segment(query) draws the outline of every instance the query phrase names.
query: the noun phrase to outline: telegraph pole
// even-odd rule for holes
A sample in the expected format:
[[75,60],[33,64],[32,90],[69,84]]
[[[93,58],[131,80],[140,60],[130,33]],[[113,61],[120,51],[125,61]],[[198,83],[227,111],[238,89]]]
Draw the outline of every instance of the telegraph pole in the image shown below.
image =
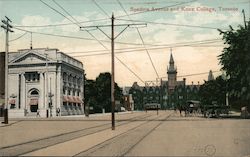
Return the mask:
[[13,32],[13,30],[11,30],[12,26],[9,22],[13,22],[6,16],[5,15],[6,20],[2,20],[3,25],[0,26],[4,29],[5,29],[6,33],[6,37],[5,54],[5,106],[4,119],[4,123],[7,124],[8,124],[8,59],[9,43],[9,32]]
[[[86,31],[86,28],[97,28],[99,30],[107,37],[111,40],[111,74],[111,116],[112,126],[112,130],[115,130],[115,113],[114,115],[115,107],[115,98],[114,94],[115,88],[115,73],[114,54],[114,40],[121,34],[130,26],[135,25],[147,25],[145,24],[122,24],[114,25],[114,14],[112,13],[111,21],[111,25],[102,25],[90,26],[86,26],[80,27],[80,30],[82,30],[82,27],[84,31]],[[126,26],[122,31],[115,36],[114,35],[114,26]],[[111,27],[111,37],[108,35],[101,29],[103,27]]]
[[245,15],[245,13],[244,9],[242,10],[244,23],[245,29],[247,27]]
[[48,119],[49,115],[48,111],[49,113],[48,109],[48,105],[49,107],[48,103],[49,101],[47,100],[49,100],[48,85],[48,61],[47,57],[48,59],[48,55],[49,54],[45,53],[46,59],[46,102],[45,100],[46,106],[45,104],[46,110],[46,116]]
[[114,16],[112,13],[111,22],[111,54],[112,52],[111,57],[112,57],[111,60],[112,63],[111,68],[111,95],[112,111],[112,130],[115,130],[115,116],[114,112],[115,108],[115,100],[114,96],[115,86],[115,80],[113,79],[115,79],[114,75],[115,77],[114,61]]

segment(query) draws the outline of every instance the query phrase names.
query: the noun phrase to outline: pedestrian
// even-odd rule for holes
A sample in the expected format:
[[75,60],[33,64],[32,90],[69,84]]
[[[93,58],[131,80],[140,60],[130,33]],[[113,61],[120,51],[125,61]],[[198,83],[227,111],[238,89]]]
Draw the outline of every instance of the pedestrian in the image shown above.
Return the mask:
[[37,117],[40,117],[40,111],[41,110],[37,109]]
[[57,116],[60,116],[60,108],[57,108]]

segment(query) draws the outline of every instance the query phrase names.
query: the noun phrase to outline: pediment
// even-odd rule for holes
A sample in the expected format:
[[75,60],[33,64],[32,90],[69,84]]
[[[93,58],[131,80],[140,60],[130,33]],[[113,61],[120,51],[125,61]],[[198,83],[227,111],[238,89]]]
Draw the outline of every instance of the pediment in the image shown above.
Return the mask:
[[[16,63],[25,64],[43,63],[47,60],[46,59],[45,55],[43,55],[39,53],[32,51],[34,52],[29,52],[22,55],[18,57],[11,61],[11,63],[15,63],[14,64]],[[48,60],[49,62],[49,59]]]

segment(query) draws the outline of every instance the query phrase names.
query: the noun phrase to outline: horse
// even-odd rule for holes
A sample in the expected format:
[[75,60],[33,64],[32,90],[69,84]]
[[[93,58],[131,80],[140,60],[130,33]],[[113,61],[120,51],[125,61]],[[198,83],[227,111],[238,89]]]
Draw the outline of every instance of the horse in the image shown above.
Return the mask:
[[180,105],[179,104],[178,109],[180,113],[180,116],[182,116],[182,112],[183,110],[185,114],[185,118],[188,112],[188,107],[185,105]]

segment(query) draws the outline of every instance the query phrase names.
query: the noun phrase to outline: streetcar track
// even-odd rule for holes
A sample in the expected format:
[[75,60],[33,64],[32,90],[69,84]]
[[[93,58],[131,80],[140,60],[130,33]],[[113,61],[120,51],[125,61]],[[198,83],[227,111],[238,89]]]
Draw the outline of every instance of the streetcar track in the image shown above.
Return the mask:
[[[56,135],[43,138],[39,139],[37,139],[30,141],[25,142],[12,145],[1,147],[0,146],[0,150],[3,149],[16,146],[28,143],[42,140],[55,137],[64,135],[74,133],[81,131],[90,129],[106,125],[110,124],[108,122],[108,124],[106,123],[104,124],[98,125],[87,128],[77,130],[64,133]],[[140,116],[132,117],[132,118],[128,120],[123,120],[126,121],[130,121],[135,118],[137,118],[141,116],[143,116],[145,115],[140,115]],[[121,122],[123,121],[122,119]],[[71,121],[70,119],[69,121]]]
[[[128,153],[133,149],[134,149],[136,145],[137,145],[150,134],[164,122],[165,121],[159,121],[161,122],[154,127],[147,133],[138,141],[133,145],[132,144],[132,148],[131,146],[130,149],[126,151],[126,152],[121,155],[122,156],[124,156]],[[167,116],[164,120],[166,120],[174,113],[171,113],[171,114]]]
[[[8,151],[8,149],[14,149],[20,147],[28,147],[28,146],[33,144],[33,146],[38,143],[46,142],[47,141],[52,143],[50,144],[42,144],[46,146],[40,146],[42,147],[37,146],[37,148],[33,148],[28,151],[29,150],[23,150],[23,152],[15,152],[14,154],[15,156],[20,155],[27,154],[27,153],[35,151],[41,149],[57,144],[65,142],[81,137],[96,133],[97,132],[108,129],[110,124],[111,123],[106,123],[104,124],[103,124],[87,128],[81,129],[74,131],[69,132],[56,135],[47,137],[46,138],[36,139],[34,140],[21,143],[8,146],[1,147],[0,150],[0,155],[12,155],[13,154],[8,154]],[[132,121],[135,121],[132,119],[143,118],[149,116],[147,115],[140,115],[138,116],[137,116],[130,118],[122,123],[124,121],[120,121],[120,123],[116,126],[124,125]],[[65,138],[66,135],[68,139],[59,139],[60,137]],[[98,129],[96,130],[93,133],[93,129]],[[82,131],[89,131],[89,133],[84,132]],[[84,135],[77,135],[77,133],[82,134]],[[101,128],[105,126],[108,126],[104,128]],[[59,140],[60,141],[55,141],[55,140]],[[6,154],[3,153],[6,152],[7,152]]]
[[[130,129],[125,132],[113,137],[98,144],[86,150],[80,152],[74,155],[75,156],[89,156],[89,154],[93,153],[97,150],[95,149],[100,149],[105,147],[106,145],[105,143],[109,142],[109,144],[112,143],[112,140],[116,139],[124,135],[129,133],[130,132],[131,132],[144,125],[147,123],[154,121],[159,121],[156,119],[158,119],[162,118],[157,116],[155,119],[143,120],[147,122],[145,122],[141,124],[140,124],[137,126]],[[163,119],[166,119],[170,117],[173,113],[169,114],[166,118]],[[151,131],[151,133],[154,129],[158,127],[158,124],[157,127],[154,127]],[[140,140],[137,144],[142,140],[144,139],[141,139]],[[83,154],[87,152],[88,152],[87,154]],[[159,125],[162,123],[161,121]],[[142,138],[145,138],[147,135],[144,137]],[[125,152],[125,153],[126,154],[128,151]],[[124,156],[123,154],[122,156]],[[129,150],[130,152],[130,149]]]
[[[75,139],[79,138],[93,134],[97,133],[98,132],[106,130],[110,128],[108,125],[107,128],[103,128],[99,130],[93,131],[95,132],[90,132],[90,133],[79,136],[76,137],[65,141],[55,143],[55,144],[48,145],[44,147],[42,147],[32,150],[31,151],[20,154],[18,155],[22,155],[30,153],[38,150],[47,148],[54,145],[62,143]],[[117,124],[117,126],[125,125],[126,124],[132,121],[133,121],[135,120],[130,120],[129,122],[121,124]],[[143,118],[148,117],[152,115],[147,116],[149,115],[144,116],[146,115],[141,115],[145,117]],[[132,118],[131,119],[140,117],[141,116],[137,116]]]

